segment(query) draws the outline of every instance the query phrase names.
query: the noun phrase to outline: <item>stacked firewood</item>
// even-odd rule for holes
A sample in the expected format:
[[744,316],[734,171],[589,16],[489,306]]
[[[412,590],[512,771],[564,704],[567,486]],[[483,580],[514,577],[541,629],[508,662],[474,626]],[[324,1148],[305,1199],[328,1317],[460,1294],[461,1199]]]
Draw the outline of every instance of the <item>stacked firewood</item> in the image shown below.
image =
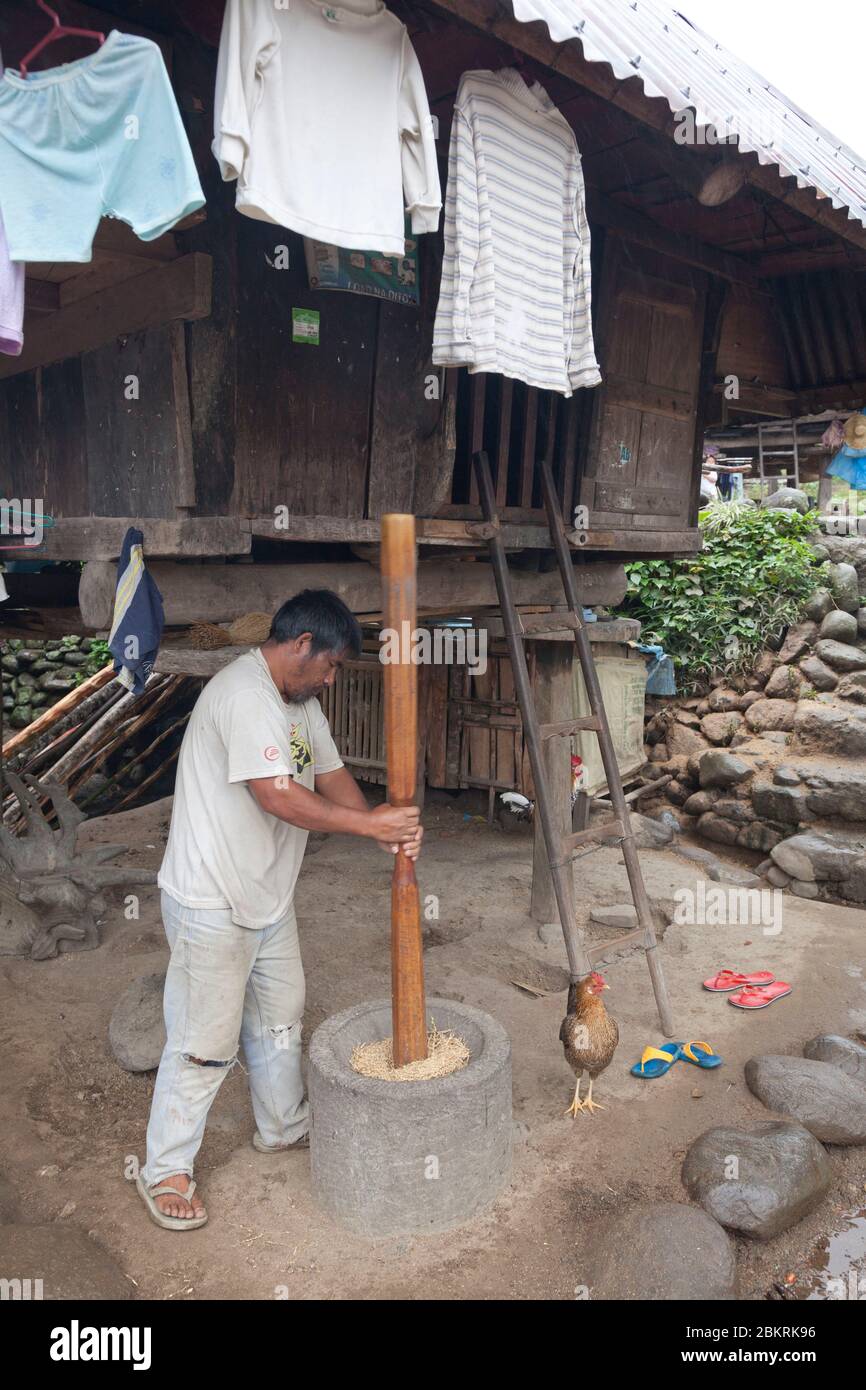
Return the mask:
[[[38,783],[57,783],[87,816],[123,810],[171,792],[173,784],[174,768],[187,719],[201,687],[201,681],[182,676],[151,675],[141,696],[133,696],[114,680],[112,666],[107,666],[3,744],[3,769],[33,778]],[[2,821],[14,825],[19,819],[18,801],[3,786]]]

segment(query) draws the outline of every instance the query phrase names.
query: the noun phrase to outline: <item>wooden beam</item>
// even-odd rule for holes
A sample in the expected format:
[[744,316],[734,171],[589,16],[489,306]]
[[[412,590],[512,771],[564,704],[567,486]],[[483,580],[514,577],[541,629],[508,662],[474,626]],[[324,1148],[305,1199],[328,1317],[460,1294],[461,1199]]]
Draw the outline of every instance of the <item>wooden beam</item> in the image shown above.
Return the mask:
[[162,645],[157,655],[154,670],[159,674],[177,674],[205,678],[210,678],[230,662],[250,649],[249,645],[237,646],[233,645],[210,650],[206,650],[180,645]]
[[642,213],[607,197],[595,188],[587,187],[587,214],[590,222],[601,225],[640,245],[733,282],[760,289],[762,282],[759,274],[747,261],[711,247],[692,237],[677,235],[663,228]]
[[849,218],[845,211],[835,209],[827,195],[820,195],[813,189],[800,189],[791,175],[783,176],[778,168],[755,163],[749,172],[749,184],[767,194],[775,200],[793,208],[811,221],[833,232],[839,237],[862,249],[866,249],[866,228],[859,221]]
[[605,375],[606,403],[681,420],[693,419],[695,410],[693,393],[668,387],[660,387],[635,381],[615,374]]
[[[740,383],[738,398],[728,401],[728,407],[731,411],[785,418],[792,417],[799,413],[796,408],[797,402],[796,393],[785,388],[744,384]],[[725,381],[716,381],[713,387],[714,394],[722,395],[727,388]]]
[[178,246],[174,230],[165,233],[159,237],[149,241],[141,240],[129,225],[117,218],[103,218],[99,223],[93,244],[94,251],[100,251],[131,256],[137,259],[164,262],[176,259],[182,254]]
[[[245,521],[253,536],[274,540],[315,543],[376,544],[380,538],[379,522],[373,519],[291,515],[282,528],[276,530],[273,516],[265,515]],[[629,529],[594,528],[585,532],[586,541],[579,549],[589,551],[605,551],[692,552],[700,549],[701,541],[698,531],[633,532]],[[481,520],[480,507],[466,509],[475,514],[464,518],[418,518],[417,537],[419,545],[479,549],[485,546],[477,530]],[[548,527],[540,523],[505,524],[501,528],[507,549],[551,549]]]
[[184,322],[177,320],[170,327],[170,344],[177,444],[177,490],[175,496],[175,505],[179,513],[195,507],[197,498],[192,435],[192,422],[186,348],[186,334]]
[[22,353],[18,358],[6,357],[0,358],[0,380],[103,346],[119,336],[137,332],[178,319],[191,320],[208,317],[211,310],[212,259],[201,253],[192,253],[128,281],[121,282],[35,322],[27,335]]
[[249,554],[251,547],[251,536],[237,517],[214,517],[170,519],[139,517],[84,517],[80,518],[59,518],[45,533],[43,545],[33,552],[33,559],[56,561],[112,561],[119,557],[126,531],[132,526],[143,530],[145,558],[229,556]]
[[60,308],[60,286],[52,281],[36,279],[27,276],[25,280],[25,313],[37,315],[55,313]]
[[857,380],[848,382],[821,386],[813,389],[804,388],[794,398],[795,404],[794,415],[802,415],[819,414],[829,409],[852,410],[861,407],[866,397],[866,380]]
[[[381,599],[378,571],[361,562],[210,565],[181,564],[156,560],[147,567],[163,598],[167,626],[179,626],[197,622],[227,623],[251,612],[273,613],[285,600],[306,587],[334,590],[356,614],[376,611]],[[495,607],[498,603],[492,566],[476,561],[450,560],[420,564],[418,571],[418,606],[421,611],[470,615],[478,607]],[[83,620],[89,629],[102,630],[110,626],[116,583],[116,564],[98,560],[85,564],[78,589]],[[622,565],[600,561],[580,565],[576,575],[582,603],[590,606],[621,603],[627,587]],[[547,604],[562,596],[559,572],[542,573],[516,570],[513,580],[516,602],[524,605]]]

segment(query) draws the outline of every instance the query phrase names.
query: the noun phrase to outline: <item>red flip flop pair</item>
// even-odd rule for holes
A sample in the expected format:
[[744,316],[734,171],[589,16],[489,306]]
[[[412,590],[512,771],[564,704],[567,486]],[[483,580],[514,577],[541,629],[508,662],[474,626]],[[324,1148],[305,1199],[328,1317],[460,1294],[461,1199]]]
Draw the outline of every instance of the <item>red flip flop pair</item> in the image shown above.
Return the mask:
[[747,974],[726,970],[721,971],[715,976],[703,982],[703,987],[710,992],[727,993],[729,997],[728,1002],[736,1007],[747,1010],[762,1009],[792,993],[792,987],[789,983],[776,980],[774,975],[768,971],[760,971]]

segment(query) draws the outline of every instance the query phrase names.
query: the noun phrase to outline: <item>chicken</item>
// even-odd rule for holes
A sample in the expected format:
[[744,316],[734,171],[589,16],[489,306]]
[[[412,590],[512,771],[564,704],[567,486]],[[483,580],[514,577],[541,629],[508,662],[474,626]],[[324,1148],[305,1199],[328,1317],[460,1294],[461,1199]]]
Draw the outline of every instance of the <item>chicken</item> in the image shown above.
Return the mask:
[[[577,1077],[577,1083],[572,1104],[565,1113],[575,1118],[578,1112],[586,1110],[592,1115],[595,1110],[605,1108],[594,1103],[592,1097],[593,1082],[607,1067],[612,1059],[619,1041],[618,1027],[605,1008],[601,995],[609,987],[602,976],[595,971],[582,979],[571,983],[569,990],[566,1016],[562,1023],[559,1036],[564,1046],[565,1058]],[[589,1076],[589,1091],[585,1100],[580,1100],[580,1084],[585,1071]]]

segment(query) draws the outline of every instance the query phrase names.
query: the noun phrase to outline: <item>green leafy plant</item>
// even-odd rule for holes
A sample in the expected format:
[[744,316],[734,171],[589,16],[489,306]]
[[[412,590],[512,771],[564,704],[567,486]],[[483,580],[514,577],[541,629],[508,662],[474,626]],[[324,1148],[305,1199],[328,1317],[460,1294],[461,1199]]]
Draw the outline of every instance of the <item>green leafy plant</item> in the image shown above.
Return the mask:
[[807,542],[817,529],[815,514],[737,504],[714,503],[698,516],[705,543],[700,554],[677,560],[640,560],[626,566],[629,588],[620,614],[642,622],[642,642],[662,646],[676,664],[678,686],[687,691],[718,672],[731,675],[748,670],[762,647],[797,619],[803,604],[818,585],[821,563]]

